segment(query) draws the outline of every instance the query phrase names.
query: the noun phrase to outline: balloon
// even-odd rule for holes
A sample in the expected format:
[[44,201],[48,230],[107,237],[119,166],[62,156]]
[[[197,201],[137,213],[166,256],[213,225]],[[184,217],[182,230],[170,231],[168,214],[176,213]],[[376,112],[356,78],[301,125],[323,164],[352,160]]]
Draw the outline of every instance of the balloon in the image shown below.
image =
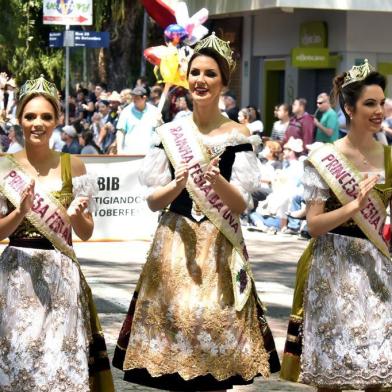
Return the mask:
[[198,11],[190,18],[189,15],[187,6],[185,2],[177,2],[174,8],[174,11],[177,23],[181,26],[184,27],[188,34],[187,38],[183,42],[188,45],[193,45],[206,35],[208,33],[208,29],[201,25],[208,19],[208,10],[205,8],[203,8]]
[[159,25],[164,29],[170,24],[176,23],[175,14],[173,9],[167,4],[162,0],[142,0],[143,5],[148,13],[155,21]]
[[188,34],[185,28],[181,26],[178,24],[170,24],[164,31],[164,35],[165,41],[168,45],[169,42],[176,46],[183,42],[184,39],[187,38]]
[[167,47],[162,45],[158,46],[152,47],[150,47],[144,50],[143,54],[147,61],[154,65],[159,65],[161,61],[161,57],[166,53]]
[[178,51],[176,47],[172,46],[169,46],[165,54],[161,59],[159,66],[159,73],[161,77],[161,82],[167,83],[173,85],[181,86],[187,89],[189,88],[188,83],[186,77],[186,72],[183,72],[180,63],[185,59],[181,58],[182,56],[181,51]]
[[[207,20],[208,14],[208,10],[204,8],[195,13],[191,18],[189,15],[187,5],[182,1],[175,4],[174,13],[177,23],[173,23],[165,27],[164,36],[167,46],[158,46],[145,49],[144,54],[145,58],[151,63],[155,65],[154,72],[159,82],[164,82],[167,86],[172,85],[181,86],[187,89],[189,88],[186,75],[188,60],[194,51],[187,45],[193,45],[207,34],[208,30],[202,24]],[[147,4],[154,1],[143,0],[147,9]]]

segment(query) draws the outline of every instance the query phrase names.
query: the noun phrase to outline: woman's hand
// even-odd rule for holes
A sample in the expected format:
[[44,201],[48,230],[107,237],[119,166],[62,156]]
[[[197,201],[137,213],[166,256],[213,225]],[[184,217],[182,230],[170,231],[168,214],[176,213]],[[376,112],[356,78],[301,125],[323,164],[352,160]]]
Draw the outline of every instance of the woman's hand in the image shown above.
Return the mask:
[[179,164],[175,170],[175,177],[176,187],[180,187],[181,189],[185,188],[187,181],[189,173],[188,166],[185,162],[181,162],[181,164]]
[[35,182],[36,181],[32,180],[23,191],[21,195],[21,198],[19,208],[19,212],[24,215],[32,209],[35,192]]
[[364,178],[365,179],[360,182],[359,186],[359,190],[356,198],[353,202],[356,206],[356,210],[359,211],[366,206],[366,204],[368,200],[368,196],[370,192],[374,187],[377,183],[380,177],[379,175],[376,175],[368,177],[368,174],[365,174]]
[[76,217],[81,216],[89,204],[89,198],[85,196],[81,196],[75,198],[70,205],[67,211],[69,217]]
[[214,185],[220,175],[219,163],[220,159],[218,158],[214,158],[210,163],[208,166],[206,171],[204,175],[205,179],[210,182],[211,185]]

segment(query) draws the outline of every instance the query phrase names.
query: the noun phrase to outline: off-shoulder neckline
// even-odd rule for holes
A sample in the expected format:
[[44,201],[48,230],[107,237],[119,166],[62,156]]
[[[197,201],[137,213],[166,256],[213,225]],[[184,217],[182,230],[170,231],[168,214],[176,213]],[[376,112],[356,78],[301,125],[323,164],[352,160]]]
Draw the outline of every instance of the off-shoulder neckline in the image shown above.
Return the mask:
[[[249,143],[256,146],[261,144],[261,138],[257,135],[252,135],[246,136],[242,133],[236,129],[234,129],[229,132],[212,136],[208,136],[203,134],[199,132],[200,137],[204,144],[208,146],[209,145],[221,145],[232,146]],[[161,139],[157,132],[155,133],[154,140],[154,144],[158,146],[161,143]]]

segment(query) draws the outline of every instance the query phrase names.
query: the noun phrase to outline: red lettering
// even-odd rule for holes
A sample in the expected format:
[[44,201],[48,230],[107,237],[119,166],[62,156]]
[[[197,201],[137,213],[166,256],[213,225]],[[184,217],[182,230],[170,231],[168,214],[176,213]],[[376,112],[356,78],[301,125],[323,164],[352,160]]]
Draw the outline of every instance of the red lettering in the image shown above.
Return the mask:
[[218,201],[219,197],[217,194],[213,194],[209,197],[208,202],[209,200],[210,204],[214,204]]
[[380,217],[378,215],[375,219],[370,222],[371,226],[372,224],[377,231],[377,227],[380,221]]
[[199,188],[201,189],[200,190],[204,192],[207,197],[209,193],[212,189],[212,186],[211,185],[207,185]]
[[351,174],[346,172],[344,172],[344,173],[339,179],[339,183],[342,184],[343,184],[344,179],[347,177],[351,177]]
[[187,156],[182,156],[182,157],[186,163],[188,163],[194,158],[193,155],[189,155]]
[[204,179],[204,175],[200,175],[199,177],[194,178],[194,180],[195,184],[199,186],[199,188],[203,186],[203,185],[207,183],[206,182]]
[[39,215],[42,217],[40,218],[44,218],[44,217],[47,212],[49,208],[49,205],[45,205],[41,208],[36,210],[35,212]]
[[346,193],[350,196],[355,198],[357,195],[358,194],[357,189],[359,185],[357,184],[359,183],[354,183],[356,184],[353,184],[352,188],[348,190],[346,190]]
[[330,170],[331,172],[331,168],[335,166],[337,164],[338,164],[340,163],[336,160],[333,161],[326,165],[326,168]]
[[9,177],[13,178],[14,177],[18,174],[13,170],[9,172],[4,178],[5,179]]
[[214,206],[218,211],[219,213],[220,211],[224,205],[222,202],[217,202],[219,203],[214,204]]
[[326,160],[330,161],[335,159],[335,156],[332,154],[330,154],[326,156],[320,161],[324,162]]
[[225,212],[223,214],[223,218],[227,220],[229,218],[231,211],[227,208]]
[[200,163],[197,163],[193,164],[193,165],[189,167],[189,171],[192,171],[194,169],[195,171],[194,172],[198,173],[201,168],[199,164]]

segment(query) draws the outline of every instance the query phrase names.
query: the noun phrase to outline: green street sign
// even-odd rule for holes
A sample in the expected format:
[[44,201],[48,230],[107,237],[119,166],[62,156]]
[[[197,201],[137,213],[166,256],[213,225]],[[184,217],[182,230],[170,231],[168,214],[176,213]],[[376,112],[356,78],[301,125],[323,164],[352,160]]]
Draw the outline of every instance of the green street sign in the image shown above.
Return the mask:
[[305,48],[300,47],[292,49],[292,66],[300,68],[329,68],[329,53],[328,48]]

